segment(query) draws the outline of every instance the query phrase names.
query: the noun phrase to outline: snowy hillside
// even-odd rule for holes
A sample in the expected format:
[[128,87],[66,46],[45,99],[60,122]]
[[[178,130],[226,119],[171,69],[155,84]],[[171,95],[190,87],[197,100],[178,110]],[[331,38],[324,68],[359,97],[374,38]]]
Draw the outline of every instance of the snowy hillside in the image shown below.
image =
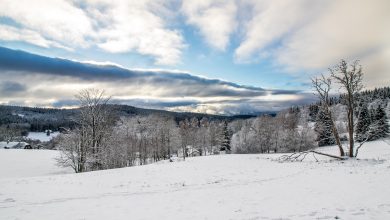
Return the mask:
[[[14,151],[0,150],[0,172],[2,177],[8,177],[0,179],[0,219],[175,219],[271,219],[275,218],[292,219],[333,219],[337,217],[341,219],[390,219],[390,146],[382,141],[367,143],[361,151],[360,160],[338,161],[318,157],[321,161],[317,163],[311,158],[304,162],[280,163],[270,159],[281,155],[224,155],[189,158],[185,161],[178,161],[171,163],[165,161],[144,166],[75,174],[40,176],[55,172],[39,166],[22,165],[27,157],[40,163],[47,163],[49,168],[52,164],[51,158],[47,157],[48,151],[30,151],[24,150]],[[336,147],[323,149],[337,152]],[[21,157],[20,161],[12,161],[11,158]],[[47,155],[37,157],[37,154]]]
[[46,132],[29,132],[27,138],[28,139],[34,140],[38,140],[42,142],[45,142],[49,141],[60,134],[59,132],[53,132],[49,135],[46,134]]
[[8,178],[23,177],[45,176],[49,175],[58,174],[72,173],[72,168],[61,168],[56,165],[55,157],[57,157],[59,152],[50,150],[35,150],[13,149],[0,149],[0,179]]

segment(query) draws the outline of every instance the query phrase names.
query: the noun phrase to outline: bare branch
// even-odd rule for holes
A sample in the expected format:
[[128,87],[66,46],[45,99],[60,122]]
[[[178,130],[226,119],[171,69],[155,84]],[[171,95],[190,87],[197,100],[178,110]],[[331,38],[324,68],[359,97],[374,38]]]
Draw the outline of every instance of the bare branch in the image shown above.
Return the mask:
[[315,153],[316,154],[329,157],[340,160],[345,160],[346,158],[344,157],[328,154],[312,150],[308,150],[308,151],[299,152],[290,154],[291,155],[284,155],[280,156],[277,160],[281,162],[301,162],[305,159],[307,155],[311,153],[316,161],[318,162],[319,160],[315,157]]

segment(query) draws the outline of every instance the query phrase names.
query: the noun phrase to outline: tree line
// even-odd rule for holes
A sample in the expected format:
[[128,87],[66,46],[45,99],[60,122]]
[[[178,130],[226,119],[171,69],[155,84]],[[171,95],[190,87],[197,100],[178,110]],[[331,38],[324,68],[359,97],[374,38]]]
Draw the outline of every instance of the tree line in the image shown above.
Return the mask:
[[196,155],[207,155],[214,154],[221,151],[230,152],[230,140],[231,134],[226,121],[214,120],[210,120],[205,117],[199,120],[198,118],[187,118],[178,122],[173,117],[162,114],[153,114],[145,116],[120,116],[108,105],[110,98],[106,96],[102,90],[91,89],[85,90],[76,95],[80,102],[80,113],[76,119],[77,127],[73,129],[55,139],[57,147],[61,150],[61,156],[57,160],[60,165],[72,167],[75,172],[81,172],[146,164],[166,159],[170,159],[173,155],[184,157]]

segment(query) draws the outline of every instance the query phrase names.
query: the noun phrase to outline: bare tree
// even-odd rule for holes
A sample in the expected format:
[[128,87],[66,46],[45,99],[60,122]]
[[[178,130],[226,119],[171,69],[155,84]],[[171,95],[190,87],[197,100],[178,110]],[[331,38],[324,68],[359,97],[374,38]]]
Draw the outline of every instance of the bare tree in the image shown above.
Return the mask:
[[104,154],[106,153],[103,148],[108,145],[112,133],[112,129],[115,120],[114,115],[107,105],[110,98],[106,97],[103,90],[93,89],[84,89],[76,96],[80,102],[80,113],[77,119],[78,128],[72,131],[60,144],[62,152],[62,159],[58,162],[63,165],[68,164],[74,168],[76,172],[84,172],[90,170],[96,170],[103,169]]
[[337,146],[338,146],[340,154],[341,157],[345,155],[340,139],[339,133],[336,126],[330,109],[330,105],[329,92],[330,92],[332,83],[331,78],[326,77],[322,74],[320,77],[312,78],[312,84],[317,93],[317,95],[319,98],[321,102],[321,108],[323,108],[324,113],[327,114],[331,121],[332,132],[335,138]]
[[180,133],[181,137],[181,148],[184,161],[187,153],[187,146],[189,145],[190,141],[190,137],[191,131],[190,133],[191,126],[189,121],[187,120],[189,119],[185,119],[185,120],[179,122]]
[[341,61],[334,69],[330,69],[331,74],[332,78],[334,78],[336,82],[340,84],[342,89],[346,91],[346,97],[348,126],[349,144],[349,157],[354,157],[354,113],[356,100],[356,96],[363,88],[362,79],[363,81],[363,75],[362,68],[358,60],[354,61],[350,66],[345,60],[341,60]]
[[0,126],[0,140],[6,141],[7,143],[11,142],[15,140],[19,137],[20,139],[21,133],[21,129],[18,128],[16,124],[7,124],[9,125],[4,125]]
[[87,154],[85,144],[82,136],[83,134],[81,130],[76,129],[68,133],[58,136],[59,142],[58,147],[61,152],[59,157],[56,160],[58,165],[64,167],[71,167],[76,173],[85,172],[86,154]]
[[[363,81],[363,74],[361,65],[359,65],[359,61],[354,61],[350,66],[345,60],[341,60],[341,62],[334,68],[329,69],[331,77],[327,77],[323,76],[312,79],[313,88],[314,87],[321,102],[324,112],[328,115],[331,120],[331,125],[333,133],[340,151],[340,156],[345,156],[343,148],[341,144],[339,134],[335,125],[334,118],[332,117],[332,113],[330,109],[329,91],[331,90],[332,78],[342,87],[340,88],[344,90],[347,108],[347,122],[348,126],[349,146],[349,150],[348,157],[355,157],[356,155],[354,147],[354,129],[355,125],[354,116],[356,109],[355,103],[356,103],[357,95],[363,88],[362,79]],[[359,145],[359,149],[360,147],[363,145]]]

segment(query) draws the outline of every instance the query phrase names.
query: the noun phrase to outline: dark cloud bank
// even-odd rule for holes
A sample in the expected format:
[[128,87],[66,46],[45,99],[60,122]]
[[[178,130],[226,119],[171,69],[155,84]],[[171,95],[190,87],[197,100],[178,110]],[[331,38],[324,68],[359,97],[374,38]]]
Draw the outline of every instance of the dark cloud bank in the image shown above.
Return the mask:
[[[141,99],[123,100],[113,100],[117,103],[131,104],[136,106],[156,108],[168,108],[184,106],[195,106],[199,104],[207,104],[202,98],[222,97],[224,104],[236,105],[234,109],[238,109],[237,105],[247,106],[248,103],[256,108],[261,107],[262,103],[267,109],[272,100],[268,104],[263,101],[255,103],[254,97],[262,97],[272,95],[293,95],[302,96],[303,92],[294,90],[269,90],[257,87],[240,85],[230,82],[214,79],[209,79],[189,74],[185,72],[150,70],[132,70],[123,68],[113,65],[100,65],[78,62],[64,59],[47,57],[29,53],[27,52],[0,47],[0,76],[2,81],[0,85],[1,96],[14,93],[22,93],[26,90],[26,86],[18,82],[4,80],[1,74],[12,72],[22,77],[27,74],[32,75],[45,75],[53,77],[67,77],[72,78],[75,82],[88,83],[98,82],[111,84],[125,87],[130,85],[147,86],[152,89],[158,89],[161,93],[161,97],[156,97],[150,100]],[[76,104],[71,98],[66,99],[62,97],[53,103],[53,107],[62,107]],[[178,98],[183,98],[180,100],[167,101],[160,99],[165,97]],[[302,99],[298,101],[302,103],[306,101]],[[195,96],[196,100],[189,98]],[[286,103],[292,104],[288,100]]]

